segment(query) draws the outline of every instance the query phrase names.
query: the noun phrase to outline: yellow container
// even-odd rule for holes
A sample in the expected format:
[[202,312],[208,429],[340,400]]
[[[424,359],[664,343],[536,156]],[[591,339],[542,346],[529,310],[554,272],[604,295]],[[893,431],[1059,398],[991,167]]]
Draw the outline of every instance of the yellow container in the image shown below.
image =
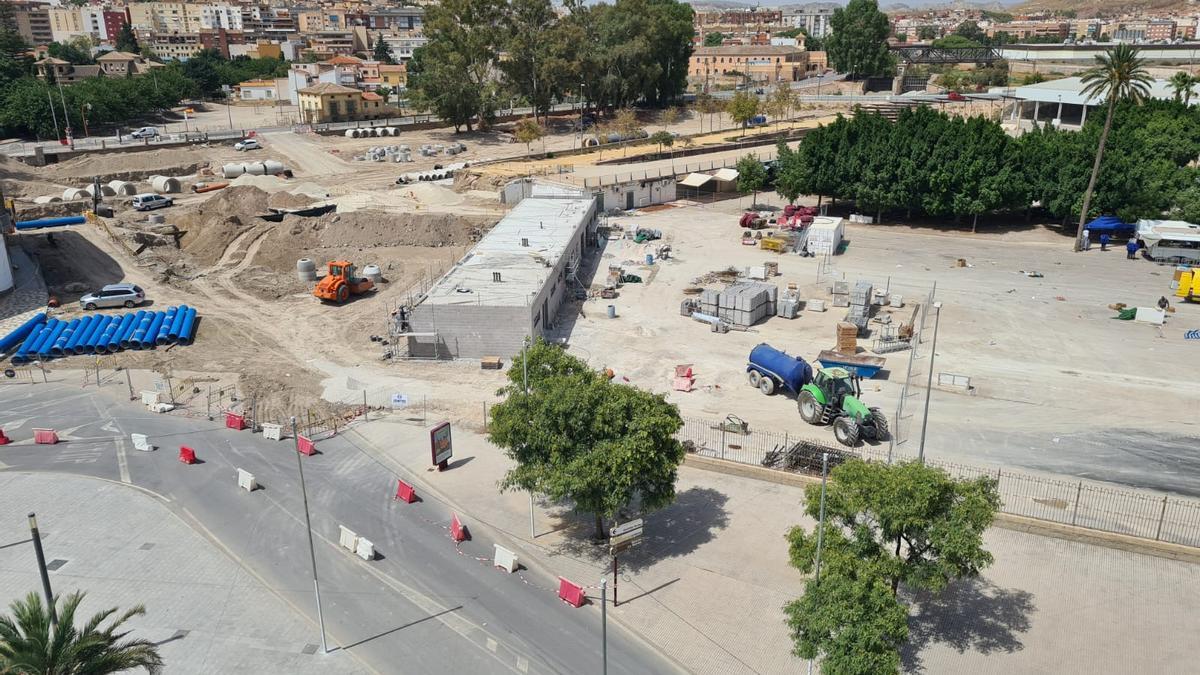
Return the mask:
[[1200,275],[1194,275],[1192,271],[1184,271],[1179,274],[1178,285],[1175,295],[1181,298],[1187,298],[1193,283],[1193,276],[1200,277]]
[[1200,297],[1200,270],[1194,269],[1192,270],[1191,291],[1193,297]]

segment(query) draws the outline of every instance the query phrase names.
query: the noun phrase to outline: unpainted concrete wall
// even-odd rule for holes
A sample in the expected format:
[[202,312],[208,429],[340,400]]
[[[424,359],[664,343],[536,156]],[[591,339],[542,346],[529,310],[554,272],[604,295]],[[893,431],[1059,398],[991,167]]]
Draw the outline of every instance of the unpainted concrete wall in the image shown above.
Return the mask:
[[414,333],[438,333],[437,342],[431,337],[409,337],[409,354],[414,357],[459,358],[479,358],[485,356],[498,356],[506,360],[520,351],[530,326],[531,315],[528,307],[499,307],[472,305],[433,305],[423,303],[415,308],[410,322]]

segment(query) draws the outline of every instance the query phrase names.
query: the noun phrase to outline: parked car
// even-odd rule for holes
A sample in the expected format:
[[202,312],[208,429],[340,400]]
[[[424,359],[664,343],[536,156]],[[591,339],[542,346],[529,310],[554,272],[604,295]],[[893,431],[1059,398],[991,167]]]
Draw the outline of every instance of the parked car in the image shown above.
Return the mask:
[[94,310],[100,308],[107,308],[122,307],[131,308],[145,301],[144,291],[137,285],[128,283],[109,284],[95,292],[86,294],[80,298],[80,306],[86,310]]
[[962,93],[955,91],[951,91],[947,93],[947,99],[950,101],[956,101],[960,102],[962,101],[966,101],[966,97]]
[[130,136],[136,139],[151,138],[155,138],[159,135],[158,131],[155,127],[147,126],[135,130],[131,132]]
[[244,151],[260,149],[263,148],[257,139],[249,138],[251,139],[245,139],[238,142],[234,145],[234,149],[238,151]]
[[156,194],[141,194],[134,196],[132,203],[134,209],[138,211],[146,211],[155,209],[168,207],[173,205],[173,199]]

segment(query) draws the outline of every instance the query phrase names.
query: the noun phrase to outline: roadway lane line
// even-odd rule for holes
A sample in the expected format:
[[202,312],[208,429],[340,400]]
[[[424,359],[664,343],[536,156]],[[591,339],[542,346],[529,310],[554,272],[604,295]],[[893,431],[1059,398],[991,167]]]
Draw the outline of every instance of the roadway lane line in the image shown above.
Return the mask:
[[122,483],[131,484],[131,479],[127,461],[125,440],[123,436],[116,437],[117,452],[117,456],[121,480]]

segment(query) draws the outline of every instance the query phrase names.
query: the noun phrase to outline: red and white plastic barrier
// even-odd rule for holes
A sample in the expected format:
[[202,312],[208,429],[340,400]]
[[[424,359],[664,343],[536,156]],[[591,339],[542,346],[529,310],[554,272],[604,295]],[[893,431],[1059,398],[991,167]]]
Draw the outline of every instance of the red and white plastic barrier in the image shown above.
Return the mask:
[[2,428],[0,428],[0,445],[5,445],[10,443],[11,439],[7,437],[4,433]]
[[54,429],[42,428],[34,428],[34,440],[35,444],[55,444],[59,441],[59,437]]
[[452,518],[450,527],[452,538],[455,542],[460,542],[469,539],[469,533],[456,514],[452,514]]
[[243,430],[246,428],[244,415],[231,412],[225,412],[225,426],[230,429],[237,430]]
[[414,487],[399,479],[398,478],[397,490],[393,500],[399,501],[403,501],[410,504],[415,502],[417,498]]
[[577,585],[562,577],[558,577],[560,582],[558,592],[558,597],[571,606],[577,608],[582,606],[586,601],[586,595],[582,586]]
[[195,452],[193,449],[187,446],[180,446],[179,455],[179,462],[190,465],[197,463]]
[[307,456],[311,456],[315,454],[316,451],[314,442],[310,439],[302,435],[297,435],[297,447],[299,452]]

